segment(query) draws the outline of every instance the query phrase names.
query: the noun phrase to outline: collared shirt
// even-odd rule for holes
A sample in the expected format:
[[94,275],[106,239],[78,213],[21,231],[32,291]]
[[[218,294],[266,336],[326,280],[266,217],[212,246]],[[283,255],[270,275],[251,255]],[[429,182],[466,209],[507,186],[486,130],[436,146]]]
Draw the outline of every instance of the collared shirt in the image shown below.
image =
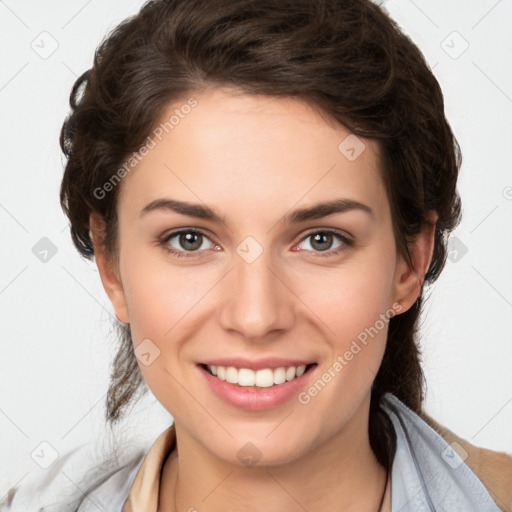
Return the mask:
[[[482,482],[464,461],[465,455],[464,449],[456,443],[450,444],[418,415],[407,407],[396,397],[388,393],[383,398],[381,405],[390,418],[396,434],[396,450],[380,512],[501,512],[499,508]],[[16,496],[10,508],[3,508],[0,502],[0,511],[61,512],[158,512],[158,499],[163,466],[169,452],[175,448],[175,431],[172,425],[159,435],[147,452],[136,457],[128,464],[118,469],[92,488],[87,497],[82,495],[77,501],[60,508],[49,505],[41,508],[15,508]],[[506,461],[508,471],[512,468],[512,460]]]
[[[390,478],[388,480],[382,505],[379,512],[424,512],[439,511],[468,512],[472,511],[500,512],[484,486],[453,448],[418,416],[393,395],[387,394],[384,398],[382,406],[392,421],[397,437],[397,445]],[[157,512],[159,488],[159,479],[162,463],[169,448],[175,442],[174,429],[167,429],[157,440],[137,473],[122,512]]]
[[[160,481],[160,476],[167,453],[175,446],[175,433],[173,428],[169,426],[157,439],[142,462],[139,468],[135,468],[137,472],[130,489],[128,498],[122,507],[122,512],[157,512]],[[391,512],[390,505],[390,495],[391,491],[390,478],[388,478],[383,500],[382,505],[378,512]]]

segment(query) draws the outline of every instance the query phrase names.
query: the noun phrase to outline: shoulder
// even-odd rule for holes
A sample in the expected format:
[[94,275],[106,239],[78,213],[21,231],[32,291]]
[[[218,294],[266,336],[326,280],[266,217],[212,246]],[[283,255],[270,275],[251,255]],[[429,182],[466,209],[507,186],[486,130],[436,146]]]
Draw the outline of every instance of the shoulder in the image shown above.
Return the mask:
[[454,449],[480,480],[484,485],[500,509],[504,511],[512,511],[512,456],[504,452],[495,451],[477,446],[458,436],[453,432],[439,423],[426,413],[422,412],[419,416],[444,439]]
[[134,456],[127,463],[115,467],[105,472],[88,485],[85,491],[80,493],[80,497],[73,506],[73,511],[78,512],[96,512],[98,509],[107,511],[121,511],[123,505],[129,494],[129,490],[146,453],[142,452]]
[[95,460],[90,449],[86,447],[75,449],[62,455],[57,462],[43,473],[32,473],[18,485],[9,489],[0,502],[0,512],[85,512],[103,510],[111,512],[121,511],[124,501],[128,495],[130,486],[145,455],[145,450],[141,449],[130,451],[120,460],[110,455],[99,460]]
[[[425,410],[417,413],[408,407],[391,393],[386,393],[380,405],[390,418],[394,431],[396,444],[394,452],[391,474],[392,486],[396,500],[408,506],[417,505],[413,510],[421,509],[430,510],[433,502],[442,510],[505,511],[512,512],[512,455],[475,446],[436,421]],[[414,492],[419,488],[422,492]]]

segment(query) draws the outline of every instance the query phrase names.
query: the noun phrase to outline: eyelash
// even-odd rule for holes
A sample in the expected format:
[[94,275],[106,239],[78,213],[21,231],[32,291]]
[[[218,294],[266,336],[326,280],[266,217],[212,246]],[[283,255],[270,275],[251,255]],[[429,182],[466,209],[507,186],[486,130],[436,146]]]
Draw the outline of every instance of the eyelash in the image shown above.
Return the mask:
[[[340,239],[343,243],[337,248],[333,250],[321,251],[306,251],[309,252],[316,252],[319,257],[331,257],[336,256],[354,245],[354,241],[339,231],[332,229],[320,229],[307,233],[299,242],[299,244],[308,238],[316,234],[321,234],[334,235]],[[194,257],[194,254],[201,251],[178,251],[171,249],[168,243],[172,238],[183,233],[187,233],[200,234],[209,239],[208,235],[201,230],[197,229],[180,229],[164,235],[158,239],[159,245],[168,253],[176,257]]]

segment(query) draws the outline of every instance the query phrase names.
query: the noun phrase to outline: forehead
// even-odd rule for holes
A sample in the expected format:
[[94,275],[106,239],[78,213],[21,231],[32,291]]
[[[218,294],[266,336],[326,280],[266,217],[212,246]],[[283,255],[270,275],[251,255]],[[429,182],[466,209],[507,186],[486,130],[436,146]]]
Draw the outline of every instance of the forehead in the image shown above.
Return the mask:
[[193,108],[182,107],[192,103],[186,99],[167,105],[150,136],[154,143],[123,181],[118,208],[141,211],[148,202],[168,195],[186,201],[203,202],[221,212],[231,207],[239,212],[258,215],[267,210],[274,212],[277,206],[284,212],[295,204],[303,206],[316,202],[343,197],[362,202],[371,202],[377,211],[388,206],[379,166],[379,147],[375,141],[357,137],[306,102],[292,98],[281,98],[247,94],[235,89],[217,88],[190,95],[196,101]]

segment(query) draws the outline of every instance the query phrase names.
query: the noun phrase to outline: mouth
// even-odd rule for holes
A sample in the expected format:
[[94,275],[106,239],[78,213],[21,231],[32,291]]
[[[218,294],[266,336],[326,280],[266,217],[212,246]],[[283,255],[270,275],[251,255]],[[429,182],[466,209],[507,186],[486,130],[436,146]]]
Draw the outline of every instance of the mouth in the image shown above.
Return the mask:
[[265,368],[254,370],[247,368],[239,368],[232,366],[209,365],[200,362],[199,366],[206,372],[217,379],[240,387],[269,388],[277,387],[287,382],[295,380],[300,378],[317,366],[317,363],[310,363],[306,365],[290,366],[283,366],[275,368]]

